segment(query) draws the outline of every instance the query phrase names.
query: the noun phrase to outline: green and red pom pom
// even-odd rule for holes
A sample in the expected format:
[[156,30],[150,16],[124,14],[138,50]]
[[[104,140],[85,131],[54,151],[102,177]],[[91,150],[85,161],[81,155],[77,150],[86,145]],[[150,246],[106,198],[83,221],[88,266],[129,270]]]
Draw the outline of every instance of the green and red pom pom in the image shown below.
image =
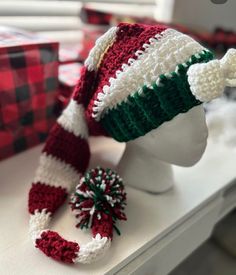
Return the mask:
[[126,203],[126,196],[122,179],[120,178],[118,174],[110,169],[105,169],[98,167],[87,172],[84,177],[81,178],[80,182],[76,188],[76,192],[72,195],[70,203],[73,211],[76,215],[78,222],[77,227],[84,228],[92,228],[94,219],[102,220],[103,214],[105,214],[112,217],[112,225],[119,235],[119,230],[116,228],[115,223],[118,219],[122,220],[126,220],[124,210]]

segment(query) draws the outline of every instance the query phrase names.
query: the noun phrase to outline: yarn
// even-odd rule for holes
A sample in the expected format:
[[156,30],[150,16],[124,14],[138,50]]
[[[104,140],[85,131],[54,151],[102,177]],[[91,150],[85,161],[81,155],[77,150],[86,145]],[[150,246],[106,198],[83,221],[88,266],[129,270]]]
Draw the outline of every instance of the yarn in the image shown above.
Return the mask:
[[[126,196],[122,182],[117,174],[108,170],[98,168],[86,173],[90,158],[90,150],[88,141],[89,135],[106,135],[122,142],[131,140],[143,136],[152,130],[169,121],[179,114],[185,112],[198,105],[221,95],[226,85],[234,85],[236,66],[235,50],[230,50],[222,60],[213,60],[213,54],[190,37],[165,26],[121,23],[117,26],[112,28],[98,39],[85,62],[81,72],[80,78],[69,103],[51,130],[44,146],[36,173],[29,193],[28,206],[30,217],[30,235],[35,246],[51,258],[68,263],[90,263],[102,257],[110,246],[113,236],[113,230],[119,231],[115,224],[117,220],[125,220],[124,208]],[[92,239],[89,243],[80,245],[66,240],[57,233],[48,229],[53,214],[64,203],[67,195],[78,185],[71,203],[72,208],[78,219],[78,227],[91,229]]]
[[76,242],[67,241],[56,232],[49,230],[48,226],[52,215],[59,206],[64,202],[66,195],[65,188],[49,186],[38,183],[33,185],[30,191],[29,211],[32,215],[30,221],[30,234],[35,244],[36,248],[38,248],[46,255],[52,259],[66,263],[90,263],[100,258],[110,246],[111,241],[113,237],[113,229],[120,233],[115,224],[117,220],[126,220],[126,216],[124,210],[126,203],[126,194],[124,190],[124,186],[122,180],[119,175],[110,169],[103,169],[98,167],[87,172],[81,179],[79,184],[77,185],[75,193],[72,195],[70,204],[72,209],[75,214],[78,221],[77,227],[91,229],[93,238],[91,242],[81,246]]
[[216,98],[222,95],[222,92],[227,85],[231,87],[236,86],[236,49],[230,49],[221,60],[213,60],[205,64],[196,64],[190,67],[187,73],[188,75],[188,81],[190,85],[190,88],[194,96],[202,102],[206,102]]
[[124,187],[121,179],[118,174],[114,172],[110,169],[103,169],[98,167],[95,169],[93,169],[86,173],[84,177],[80,181],[80,183],[77,187],[75,192],[72,197],[70,202],[72,209],[75,214],[78,221],[77,227],[84,228],[90,228],[93,226],[95,216],[98,221],[106,219],[106,215],[112,219],[112,225],[115,226],[116,219],[126,220],[126,217],[123,211],[125,206],[126,195],[124,191]]
[[195,106],[196,106],[202,103],[193,96],[190,90],[187,77],[187,72],[193,63],[207,62],[213,58],[213,55],[208,51],[204,51],[201,53],[192,57],[182,65],[178,65],[174,72],[170,74],[162,75],[157,80],[151,87],[143,86],[141,91],[137,91],[133,94],[128,96],[126,101],[119,104],[114,108],[108,111],[106,115],[101,120],[102,125],[111,136],[120,142],[132,140],[140,136],[144,135],[148,132],[160,126],[161,124],[174,118],[177,114],[186,112]]
[[61,187],[56,187],[44,184],[38,182],[34,184],[33,184],[29,194],[29,200],[28,205],[29,213],[34,214],[35,209],[36,210],[40,210],[47,209],[48,212],[53,213],[58,209],[58,207],[62,205],[66,199],[67,193],[65,189]]
[[73,242],[67,241],[61,237],[58,233],[51,231],[45,231],[47,232],[43,232],[40,238],[36,240],[36,247],[38,248],[45,254],[49,257],[53,258],[54,260],[61,261],[67,263],[73,263],[73,260],[76,256],[76,254],[79,250],[79,246],[77,243]]

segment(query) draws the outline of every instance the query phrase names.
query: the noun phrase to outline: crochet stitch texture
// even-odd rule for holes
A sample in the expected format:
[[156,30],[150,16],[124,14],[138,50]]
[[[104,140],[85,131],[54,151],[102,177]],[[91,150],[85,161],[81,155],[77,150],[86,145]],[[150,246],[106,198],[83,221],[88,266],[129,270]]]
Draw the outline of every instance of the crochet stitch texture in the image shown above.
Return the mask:
[[[29,193],[28,205],[30,216],[30,234],[34,244],[49,257],[68,263],[90,263],[100,258],[111,245],[113,224],[117,217],[125,219],[118,211],[120,206],[115,204],[116,209],[112,209],[112,201],[109,207],[91,201],[92,198],[100,198],[105,204],[108,199],[124,204],[119,194],[116,199],[112,198],[115,193],[123,192],[123,188],[119,185],[111,187],[114,182],[104,184],[88,180],[89,186],[87,190],[80,181],[88,167],[90,156],[88,141],[89,135],[104,135],[112,137],[120,142],[129,141],[147,133],[181,113],[185,113],[193,107],[221,95],[224,87],[236,85],[236,50],[230,49],[222,60],[213,60],[213,54],[193,39],[175,30],[162,26],[149,26],[138,24],[128,24],[122,23],[112,28],[98,39],[85,62],[80,78],[69,103],[51,130],[41,155],[39,165]],[[89,243],[82,245],[66,240],[57,233],[49,229],[49,223],[55,211],[64,203],[67,196],[78,183],[77,191],[78,195],[73,208],[78,210],[79,223],[91,225],[93,237]],[[95,209],[105,211],[94,214]],[[91,182],[98,184],[92,187]],[[88,199],[85,204],[81,200]]]

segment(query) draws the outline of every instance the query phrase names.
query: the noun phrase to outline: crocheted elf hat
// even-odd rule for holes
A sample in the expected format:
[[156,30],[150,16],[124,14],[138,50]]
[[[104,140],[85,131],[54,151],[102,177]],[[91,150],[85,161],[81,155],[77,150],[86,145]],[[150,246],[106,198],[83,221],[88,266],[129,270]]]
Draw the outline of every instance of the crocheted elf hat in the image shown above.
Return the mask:
[[[180,113],[186,112],[193,107],[221,95],[226,85],[233,85],[232,79],[236,78],[236,50],[230,50],[222,60],[213,60],[213,54],[191,38],[175,30],[160,26],[148,26],[137,24],[122,24],[112,28],[99,39],[86,60],[80,79],[69,104],[57,121],[51,131],[43,150],[38,169],[29,194],[30,230],[32,238],[37,247],[49,256],[60,261],[90,263],[109,246],[112,238],[112,230],[101,229],[97,224],[106,224],[106,218],[98,210],[93,207],[94,203],[89,202],[90,223],[93,233],[93,238],[90,243],[80,246],[76,243],[66,241],[56,233],[47,229],[51,216],[65,200],[66,196],[77,183],[88,167],[90,153],[87,140],[89,135],[108,135],[121,142],[129,141],[145,134],[172,119]],[[113,194],[110,187],[106,188],[102,183],[96,185],[89,180],[89,191],[80,182],[78,194],[82,201],[85,195],[89,199],[94,198],[95,193],[110,203],[109,192]],[[111,218],[109,228],[115,225]],[[79,209],[80,222],[82,208]],[[101,172],[91,173],[95,176]],[[122,187],[119,191],[124,193]]]

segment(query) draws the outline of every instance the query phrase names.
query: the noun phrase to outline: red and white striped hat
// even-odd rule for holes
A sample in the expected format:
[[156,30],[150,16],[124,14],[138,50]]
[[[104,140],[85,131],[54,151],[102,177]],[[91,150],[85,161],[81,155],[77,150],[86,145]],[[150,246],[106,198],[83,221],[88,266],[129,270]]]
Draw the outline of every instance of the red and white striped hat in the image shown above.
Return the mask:
[[[167,121],[201,103],[212,99],[221,95],[225,86],[232,85],[232,79],[236,77],[236,57],[235,50],[230,50],[222,60],[213,60],[213,54],[191,38],[175,30],[160,26],[147,26],[139,24],[122,24],[112,28],[97,40],[96,44],[89,55],[82,70],[81,77],[71,99],[69,104],[57,121],[50,133],[40,157],[40,163],[29,194],[30,232],[35,245],[47,255],[57,260],[73,263],[89,263],[95,260],[110,246],[114,222],[107,213],[103,215],[101,211],[94,208],[94,202],[90,201],[96,194],[108,203],[109,207],[113,207],[116,218],[124,219],[123,208],[125,195],[119,176],[114,174],[109,185],[108,180],[112,172],[101,170],[93,170],[89,175],[82,179],[77,189],[77,198],[72,202],[81,222],[81,216],[90,213],[89,221],[93,234],[93,240],[85,245],[67,241],[58,234],[48,229],[50,219],[54,213],[64,202],[67,194],[77,185],[87,169],[90,157],[90,152],[88,142],[89,135],[106,135],[123,142],[129,141],[147,133]],[[115,187],[122,196],[117,199],[112,197],[111,189]],[[80,204],[87,198],[86,207]],[[102,176],[99,184],[96,176]],[[92,174],[96,180],[89,178]],[[87,187],[83,184],[88,180]]]

